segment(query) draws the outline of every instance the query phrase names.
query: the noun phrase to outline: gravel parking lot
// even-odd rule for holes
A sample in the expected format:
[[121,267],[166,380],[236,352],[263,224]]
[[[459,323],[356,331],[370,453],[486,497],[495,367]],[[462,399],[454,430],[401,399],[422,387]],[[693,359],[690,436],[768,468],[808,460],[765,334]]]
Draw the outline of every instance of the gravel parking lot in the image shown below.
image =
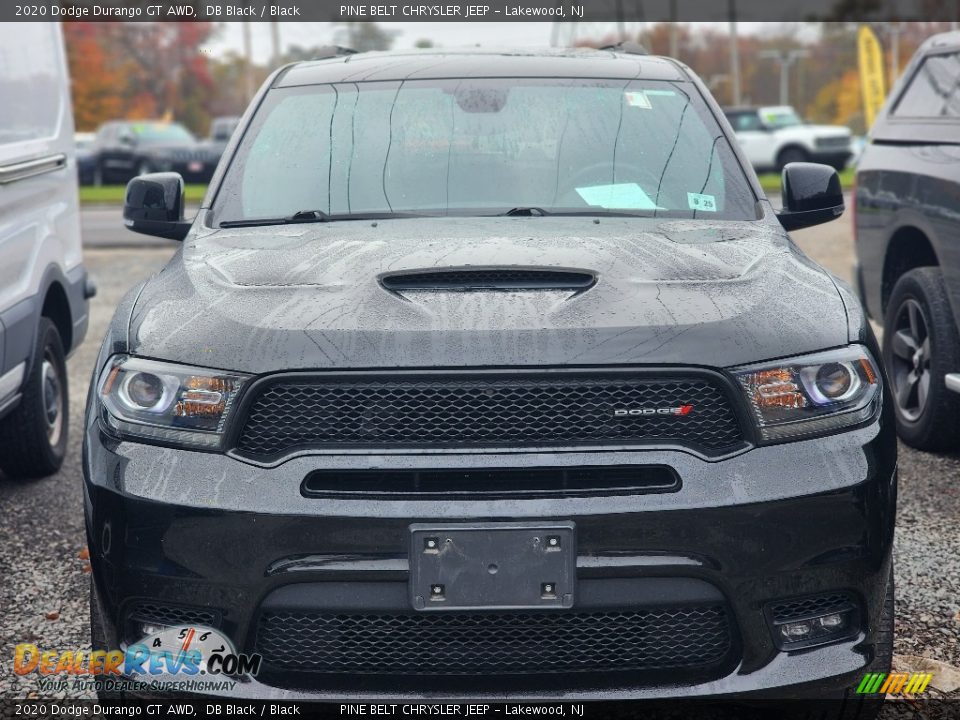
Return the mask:
[[[173,251],[167,247],[98,247],[92,237],[84,259],[100,290],[93,302],[88,340],[70,361],[71,429],[69,455],[62,471],[54,477],[30,482],[0,477],[0,624],[0,697],[37,697],[36,674],[17,678],[12,671],[14,646],[27,641],[48,649],[89,648],[87,562],[80,556],[85,546],[82,510],[80,428],[87,387],[99,344],[114,308],[127,289],[161,267]],[[960,454],[933,455],[900,448],[900,498],[896,544],[897,616],[896,652],[899,669],[909,669],[915,656],[960,665],[960,556],[957,552],[957,521],[960,516]],[[852,261],[849,217],[825,226],[799,232],[794,236],[803,250],[847,280]],[[97,228],[105,216],[101,212],[87,228]]]

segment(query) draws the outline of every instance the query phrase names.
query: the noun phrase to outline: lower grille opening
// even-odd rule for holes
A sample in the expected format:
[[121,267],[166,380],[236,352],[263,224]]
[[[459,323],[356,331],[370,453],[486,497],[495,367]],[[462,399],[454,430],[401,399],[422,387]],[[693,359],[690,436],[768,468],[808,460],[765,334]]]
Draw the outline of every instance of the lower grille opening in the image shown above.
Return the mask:
[[306,612],[297,610],[263,611],[258,621],[255,646],[270,670],[331,675],[434,676],[521,676],[562,673],[620,673],[626,671],[671,671],[676,682],[678,671],[694,672],[720,668],[732,653],[731,623],[724,604],[619,610],[570,612],[393,614],[349,614]]
[[433,496],[493,497],[568,496],[610,494],[634,494],[678,491],[681,483],[674,470],[665,466],[602,466],[598,467],[580,467],[432,470],[392,470],[386,471],[324,470],[311,473],[302,483],[302,495],[309,497],[362,497],[393,498]]
[[218,627],[221,613],[215,609],[199,607],[168,605],[151,601],[142,601],[134,604],[128,608],[125,614],[126,620],[124,631],[125,639],[129,642],[137,642],[143,639],[145,633],[144,628],[173,627],[184,625],[195,625],[207,627]]
[[859,604],[851,594],[843,591],[783,600],[768,603],[765,610],[775,643],[782,650],[797,650],[847,639],[856,636],[860,628]]

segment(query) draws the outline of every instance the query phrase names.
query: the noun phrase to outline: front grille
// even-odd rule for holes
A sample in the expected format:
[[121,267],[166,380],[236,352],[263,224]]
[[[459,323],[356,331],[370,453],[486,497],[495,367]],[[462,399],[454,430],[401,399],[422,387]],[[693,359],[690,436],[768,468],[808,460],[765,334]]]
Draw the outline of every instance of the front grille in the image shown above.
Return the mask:
[[[730,401],[719,381],[711,376],[648,377],[637,373],[597,373],[590,374],[513,374],[365,377],[360,376],[276,378],[256,387],[236,445],[241,452],[255,456],[271,456],[298,448],[495,447],[660,444],[692,447],[709,454],[722,454],[743,445],[743,436]],[[670,412],[689,405],[687,412]]]
[[816,139],[815,143],[818,148],[831,149],[845,149],[849,147],[850,143],[850,138],[845,136],[839,136],[837,137],[825,137]]
[[201,148],[176,148],[168,151],[170,159],[179,162],[189,162],[194,161],[209,162],[214,158],[209,150]]
[[697,669],[716,666],[728,658],[732,646],[730,625],[724,605],[705,605],[628,611],[515,613],[327,614],[292,611],[266,611],[259,620],[255,647],[271,669],[336,674],[394,675],[468,675],[481,674],[522,675],[548,673]]

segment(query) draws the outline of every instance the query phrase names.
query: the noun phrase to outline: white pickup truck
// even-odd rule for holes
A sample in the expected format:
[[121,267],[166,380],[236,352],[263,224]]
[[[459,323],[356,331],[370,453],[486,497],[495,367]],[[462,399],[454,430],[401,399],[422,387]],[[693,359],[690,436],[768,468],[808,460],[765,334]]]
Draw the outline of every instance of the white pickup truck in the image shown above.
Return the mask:
[[736,107],[723,109],[746,156],[757,171],[780,171],[786,163],[803,161],[826,163],[841,171],[846,166],[853,153],[850,129],[841,126],[806,124],[791,106],[768,106],[764,107]]

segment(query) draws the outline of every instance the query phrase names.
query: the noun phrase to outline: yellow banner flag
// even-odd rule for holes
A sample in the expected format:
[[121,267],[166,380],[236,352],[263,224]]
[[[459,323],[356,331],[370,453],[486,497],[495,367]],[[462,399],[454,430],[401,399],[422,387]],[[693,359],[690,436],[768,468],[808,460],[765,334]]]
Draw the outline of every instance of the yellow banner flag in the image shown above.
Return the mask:
[[858,61],[863,100],[864,118],[868,130],[872,125],[885,99],[884,65],[882,49],[874,31],[867,26],[860,26],[858,33]]

